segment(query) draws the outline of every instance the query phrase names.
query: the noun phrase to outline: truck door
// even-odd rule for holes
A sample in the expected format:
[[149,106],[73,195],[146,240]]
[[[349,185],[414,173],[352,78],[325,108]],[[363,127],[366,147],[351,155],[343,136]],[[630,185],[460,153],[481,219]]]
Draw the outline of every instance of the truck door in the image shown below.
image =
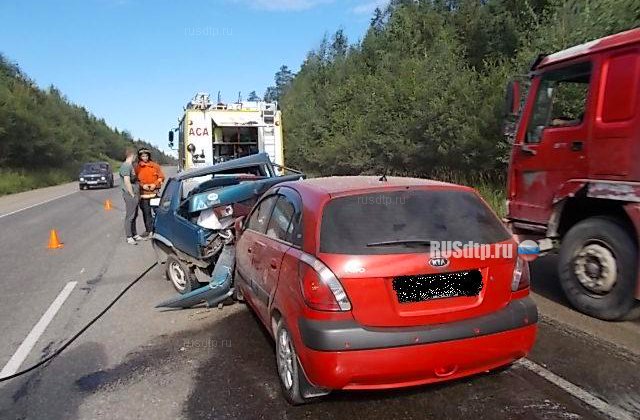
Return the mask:
[[615,51],[605,56],[602,63],[602,73],[601,90],[598,95],[597,114],[594,119],[593,138],[589,151],[590,179],[638,180],[637,149],[638,130],[640,119],[640,114],[636,111],[640,94],[640,49],[635,46],[624,50]]
[[551,214],[553,197],[558,188],[568,180],[587,177],[588,165],[586,153],[592,112],[589,105],[593,100],[590,93],[592,84],[592,66],[590,62],[583,62],[549,70],[537,76],[534,80],[512,152],[508,210],[510,218],[536,224],[545,224]]

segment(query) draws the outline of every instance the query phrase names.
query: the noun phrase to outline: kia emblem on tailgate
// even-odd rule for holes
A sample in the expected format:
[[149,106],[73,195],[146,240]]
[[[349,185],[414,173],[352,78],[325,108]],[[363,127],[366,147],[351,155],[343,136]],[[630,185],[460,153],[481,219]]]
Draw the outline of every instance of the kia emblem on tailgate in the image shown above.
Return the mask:
[[436,268],[440,268],[445,267],[449,265],[449,260],[446,258],[438,257],[440,258],[431,258],[429,261],[429,265]]

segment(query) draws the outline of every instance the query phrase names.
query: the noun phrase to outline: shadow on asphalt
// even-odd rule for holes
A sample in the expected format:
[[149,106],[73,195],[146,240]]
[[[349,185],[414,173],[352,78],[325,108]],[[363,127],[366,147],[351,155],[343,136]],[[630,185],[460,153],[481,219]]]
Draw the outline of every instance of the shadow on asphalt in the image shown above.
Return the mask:
[[107,363],[107,357],[102,344],[90,342],[78,346],[63,353],[47,365],[34,373],[26,374],[24,378],[8,384],[2,390],[1,405],[8,408],[0,408],[0,418],[8,419],[44,418],[51,420],[73,419],[78,418],[78,409],[84,400],[84,395],[76,392],[76,385],[67,381],[67,378],[79,377],[85,374],[87,370]]
[[227,317],[216,325],[216,337],[223,337],[228,346],[218,344],[217,348],[207,348],[207,358],[197,370],[192,391],[183,407],[183,415],[190,419],[217,418],[329,418],[339,419],[366,418],[427,418],[430,412],[436,416],[455,417],[460,416],[460,405],[446,403],[454,395],[464,398],[481,399],[473,394],[479,384],[472,385],[479,379],[487,383],[489,396],[493,392],[504,392],[508,374],[494,373],[442,384],[397,390],[366,392],[335,392],[315,403],[299,407],[290,406],[281,395],[275,362],[273,342],[251,311],[241,310]]
[[[406,389],[369,392],[336,392],[315,403],[299,407],[291,407],[281,395],[277,374],[272,340],[247,308],[239,306],[220,317],[204,311],[202,317],[193,321],[194,327],[174,334],[163,334],[127,355],[123,362],[108,369],[99,369],[109,364],[103,346],[96,343],[83,344],[63,354],[44,369],[15,384],[0,405],[11,409],[0,411],[0,419],[19,418],[75,419],[80,417],[80,407],[102,413],[115,398],[133,406],[130,413],[155,415],[143,410],[156,398],[180,406],[181,417],[189,419],[263,419],[307,418],[342,419],[363,418],[408,419],[472,417],[478,419],[517,418],[527,419],[556,418],[562,414],[573,413],[586,419],[594,418],[569,399],[562,397],[541,407],[538,402],[549,399],[549,384],[520,368],[482,375],[447,383]],[[173,391],[176,387],[187,390],[187,394]]]

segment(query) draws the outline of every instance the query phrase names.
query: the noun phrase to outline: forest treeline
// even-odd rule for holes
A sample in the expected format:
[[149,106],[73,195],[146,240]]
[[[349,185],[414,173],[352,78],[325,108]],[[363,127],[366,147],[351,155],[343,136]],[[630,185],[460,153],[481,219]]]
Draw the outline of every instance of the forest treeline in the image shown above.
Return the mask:
[[4,179],[0,181],[0,194],[57,183],[76,176],[82,163],[89,161],[100,160],[120,161],[124,159],[125,149],[129,147],[138,148],[144,146],[151,149],[155,159],[163,163],[173,163],[173,158],[164,154],[149,143],[139,140],[134,140],[130,133],[109,127],[104,120],[93,115],[85,108],[71,103],[54,85],[45,90],[40,88],[16,65],[0,54],[0,173]]
[[351,43],[342,30],[324,38],[317,49],[309,52],[298,73],[292,76],[285,66],[276,75],[276,88],[283,112],[287,165],[315,174],[353,174],[385,172],[404,175],[429,176],[446,173],[503,177],[507,163],[509,146],[502,136],[502,116],[505,87],[510,77],[527,73],[533,60],[541,53],[550,53],[599,37],[640,26],[640,0],[393,0],[387,8],[376,10],[366,35],[359,42]]

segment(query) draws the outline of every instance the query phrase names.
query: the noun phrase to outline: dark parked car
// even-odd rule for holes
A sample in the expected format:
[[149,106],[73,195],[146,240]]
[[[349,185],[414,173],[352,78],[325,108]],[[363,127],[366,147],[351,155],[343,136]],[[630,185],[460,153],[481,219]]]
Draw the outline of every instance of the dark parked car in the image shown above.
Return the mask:
[[[282,183],[265,193],[239,229],[236,245],[235,285],[237,296],[246,300],[275,341],[276,364],[283,392],[289,402],[299,404],[334,390],[369,390],[413,386],[457,379],[506,366],[523,357],[532,349],[536,334],[537,308],[529,294],[528,264],[517,256],[515,241],[496,216],[472,188],[413,178],[333,177]],[[434,248],[446,240],[462,246],[445,253],[443,247]]]
[[299,172],[289,175],[279,176],[266,152],[198,169],[182,172],[177,176],[169,179],[157,204],[152,241],[159,262],[166,265],[166,276],[180,294],[188,294],[208,284],[207,295],[198,294],[159,305],[185,307],[204,301],[210,304],[232,293],[232,269],[235,258],[235,230],[234,225],[236,218],[247,214],[260,196],[273,185],[303,177]]
[[112,188],[114,185],[114,179],[112,167],[108,162],[93,162],[84,164],[79,175],[79,187],[81,190],[92,187],[101,187]]

